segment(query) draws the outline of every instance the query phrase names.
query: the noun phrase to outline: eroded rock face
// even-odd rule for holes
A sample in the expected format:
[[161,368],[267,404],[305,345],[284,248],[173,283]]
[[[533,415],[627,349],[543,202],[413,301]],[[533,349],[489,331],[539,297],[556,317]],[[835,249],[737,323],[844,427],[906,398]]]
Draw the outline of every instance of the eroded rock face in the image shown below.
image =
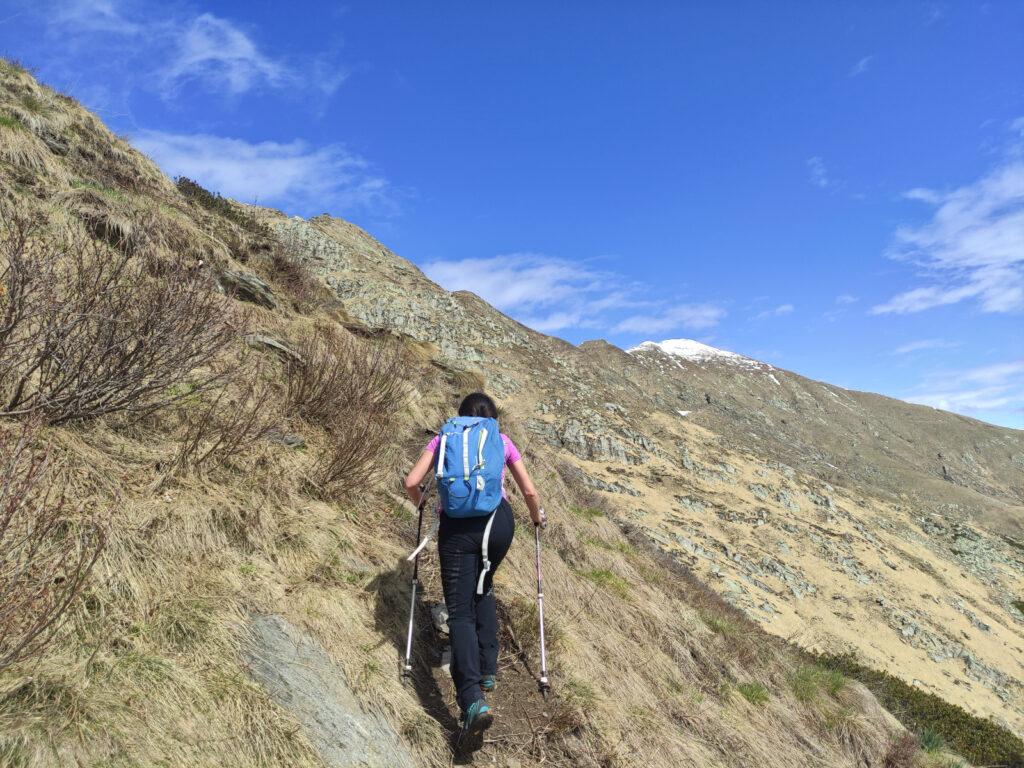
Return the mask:
[[245,659],[251,673],[275,702],[294,717],[326,765],[332,768],[414,768],[414,761],[391,726],[382,716],[364,711],[351,691],[341,670],[334,664],[320,645],[302,631],[275,614],[251,616]]

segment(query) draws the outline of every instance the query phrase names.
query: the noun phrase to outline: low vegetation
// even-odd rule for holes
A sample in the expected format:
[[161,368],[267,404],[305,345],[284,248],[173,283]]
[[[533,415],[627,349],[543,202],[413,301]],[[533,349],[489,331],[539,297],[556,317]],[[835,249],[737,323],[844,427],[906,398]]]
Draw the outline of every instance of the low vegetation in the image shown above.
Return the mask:
[[54,482],[51,449],[35,447],[39,436],[37,426],[30,422],[12,430],[9,425],[0,425],[0,671],[16,662],[42,654],[69,608],[79,595],[104,546],[105,530],[99,517],[76,508],[59,483]]
[[864,666],[851,655],[822,655],[818,662],[825,668],[861,682],[912,732],[918,734],[923,748],[930,752],[947,748],[976,765],[998,765],[1010,768],[1024,768],[1024,742],[1007,730],[992,721],[977,717],[933,694],[920,690],[885,672]]
[[181,385],[195,390],[209,387],[218,377],[202,370],[223,351],[236,334],[228,301],[216,293],[209,274],[166,263],[149,254],[132,257],[85,236],[73,224],[51,233],[46,218],[7,209],[0,213],[0,257],[3,264],[0,279],[0,415],[20,417],[39,416],[48,424],[59,425],[122,412],[140,415],[162,408],[178,398]]

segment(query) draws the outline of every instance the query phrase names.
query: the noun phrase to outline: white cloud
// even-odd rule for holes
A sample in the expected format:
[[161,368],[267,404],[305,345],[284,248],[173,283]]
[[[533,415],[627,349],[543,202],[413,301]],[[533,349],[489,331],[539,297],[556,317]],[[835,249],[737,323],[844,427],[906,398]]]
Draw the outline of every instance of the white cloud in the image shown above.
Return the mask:
[[859,299],[856,297],[849,294],[843,294],[836,297],[834,301],[835,305],[843,306],[850,305],[856,303]]
[[193,19],[176,33],[176,49],[167,66],[159,72],[165,86],[173,88],[192,80],[201,80],[215,87],[222,87],[232,94],[243,93],[260,84],[279,86],[292,75],[283,64],[264,55],[244,32],[227,20],[205,13]]
[[299,140],[288,143],[266,142],[252,143],[239,139],[200,134],[177,134],[149,130],[132,135],[132,143],[149,156],[169,175],[181,175],[194,179],[210,189],[242,202],[283,205],[292,212],[317,213],[327,210],[340,213],[355,210],[369,210],[378,214],[394,214],[397,204],[388,181],[375,173],[364,159],[337,145],[312,149]]
[[973,416],[988,411],[1007,410],[1024,411],[1024,359],[1022,359],[946,374],[937,378],[918,392],[905,398],[907,401]]
[[[237,22],[209,13],[184,14],[167,5],[122,3],[117,0],[72,0],[59,6],[51,13],[40,11],[50,34],[59,39],[64,57],[63,65],[72,77],[81,64],[81,56],[89,56],[94,68],[110,70],[116,86],[128,91],[138,88],[159,88],[163,96],[175,96],[185,85],[200,85],[219,94],[235,96],[263,87],[307,93],[313,90],[330,97],[348,76],[347,70],[325,53],[286,58],[269,55]],[[95,62],[96,50],[106,51],[107,59]]]
[[815,156],[808,158],[807,163],[811,184],[823,189],[829,187],[832,183],[823,160],[820,156]]
[[53,22],[83,31],[132,36],[142,33],[145,28],[140,24],[129,20],[123,16],[116,0],[76,0],[62,3],[53,12]]
[[949,349],[958,347],[960,344],[956,342],[952,342],[941,339],[924,339],[906,343],[892,350],[891,354],[896,355],[904,355],[919,351],[941,349]]
[[[425,274],[448,290],[468,290],[528,326],[542,332],[552,333],[569,329],[591,329],[613,333],[659,334],[682,328],[701,329],[713,326],[725,315],[725,310],[710,304],[686,304],[664,307],[662,302],[637,297],[653,293],[650,286],[631,284],[620,275],[593,269],[584,264],[536,253],[512,253],[493,257],[432,261],[421,266]],[[650,307],[650,314],[636,314],[617,320],[622,310]]]
[[874,58],[874,55],[869,55],[863,57],[857,61],[848,73],[849,78],[856,77],[863,74],[868,71]]
[[795,309],[794,305],[786,303],[778,306],[772,309],[766,310],[759,313],[754,318],[758,320],[785,316],[791,314]]
[[1015,146],[1008,152],[1004,162],[978,181],[946,193],[925,189],[914,189],[906,194],[909,198],[934,207],[931,220],[921,226],[903,226],[896,231],[889,256],[918,265],[926,284],[907,290],[872,308],[872,314],[905,314],[966,301],[975,301],[983,312],[1004,313],[1024,310],[1024,161],[1019,154],[1020,146]]
[[612,332],[625,333],[636,333],[649,335],[664,334],[680,329],[701,330],[716,326],[727,314],[723,308],[707,303],[699,304],[682,304],[671,307],[657,314],[643,314],[630,316],[619,322],[612,328]]
[[[577,264],[541,254],[529,253],[512,253],[488,258],[472,258],[450,261],[435,261],[422,265],[425,274],[448,290],[470,290],[501,311],[531,310],[565,304],[606,290],[606,277]],[[581,312],[563,310],[559,315],[564,318]]]

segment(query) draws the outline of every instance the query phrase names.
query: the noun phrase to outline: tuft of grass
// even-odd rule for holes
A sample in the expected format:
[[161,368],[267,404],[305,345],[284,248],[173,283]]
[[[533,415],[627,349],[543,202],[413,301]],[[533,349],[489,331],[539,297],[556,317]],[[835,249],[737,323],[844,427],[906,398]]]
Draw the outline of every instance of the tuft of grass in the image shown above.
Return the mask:
[[601,587],[615,594],[622,599],[628,599],[629,593],[629,584],[624,579],[607,569],[592,569],[581,573],[584,577]]
[[1000,765],[1009,768],[1024,768],[1024,741],[992,720],[977,717],[937,696],[914,687],[886,672],[868,667],[858,662],[853,654],[817,656],[818,662],[824,667],[860,681],[871,691],[883,706],[895,715],[908,730],[923,734],[929,731],[942,740],[944,746],[976,765]]
[[925,728],[920,735],[920,741],[921,749],[930,754],[935,754],[941,751],[945,748],[945,742],[941,735],[931,728]]
[[604,511],[597,507],[577,505],[571,505],[568,510],[576,516],[582,519],[589,520],[593,520],[598,518],[604,516]]
[[562,697],[572,704],[581,707],[589,707],[596,703],[598,699],[597,692],[588,684],[576,679],[568,679],[561,687]]
[[726,637],[731,637],[736,635],[739,631],[739,626],[728,617],[712,613],[702,613],[701,618],[709,629],[716,634]]
[[7,128],[13,130],[24,130],[24,126],[20,121],[6,115],[0,115],[0,127]]
[[807,704],[815,700],[820,692],[824,691],[834,697],[840,693],[845,686],[847,681],[845,676],[839,671],[826,668],[816,664],[808,664],[800,667],[790,676],[789,683],[795,697],[802,703]]
[[1024,600],[1013,600],[1010,604],[1024,617]]
[[762,706],[767,702],[770,697],[769,691],[763,684],[755,682],[749,682],[745,683],[740,683],[735,686],[737,691],[751,704],[755,706]]

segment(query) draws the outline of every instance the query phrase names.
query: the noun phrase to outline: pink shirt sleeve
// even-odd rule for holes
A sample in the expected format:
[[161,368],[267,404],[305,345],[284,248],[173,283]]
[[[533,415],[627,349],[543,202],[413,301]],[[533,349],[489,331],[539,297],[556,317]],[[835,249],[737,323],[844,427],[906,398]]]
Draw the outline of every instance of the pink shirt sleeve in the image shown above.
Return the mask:
[[521,454],[511,439],[503,433],[501,436],[504,443],[505,451],[505,461],[506,465],[510,465],[522,459]]
[[439,446],[440,440],[440,435],[435,435],[428,443],[424,450],[431,452],[436,454]]

